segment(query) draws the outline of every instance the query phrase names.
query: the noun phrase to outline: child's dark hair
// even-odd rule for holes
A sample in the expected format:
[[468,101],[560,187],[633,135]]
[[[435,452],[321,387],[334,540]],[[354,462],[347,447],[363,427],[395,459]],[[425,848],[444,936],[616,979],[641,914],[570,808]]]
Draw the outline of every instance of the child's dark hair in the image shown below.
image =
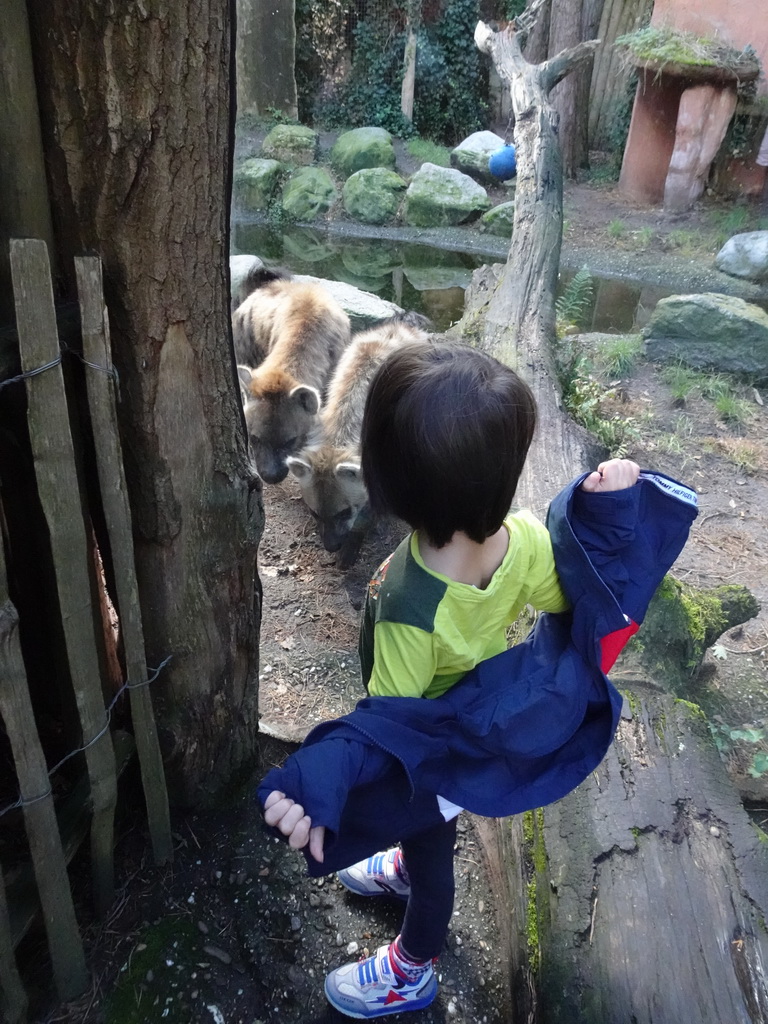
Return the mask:
[[530,388],[514,371],[487,354],[463,345],[444,343],[417,343],[398,349],[382,364],[371,382],[363,420],[361,444],[363,476],[374,512],[395,514],[415,529],[421,529],[435,546],[443,547],[458,529],[480,544],[499,529],[510,507],[536,426],[536,404]]

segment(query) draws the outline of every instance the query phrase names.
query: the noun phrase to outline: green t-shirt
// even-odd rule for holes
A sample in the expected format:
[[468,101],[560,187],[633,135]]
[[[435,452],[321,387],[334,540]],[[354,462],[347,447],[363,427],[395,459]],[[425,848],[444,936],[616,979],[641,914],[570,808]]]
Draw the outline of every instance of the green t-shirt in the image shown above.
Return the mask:
[[380,567],[369,584],[361,625],[359,648],[363,679],[370,694],[378,696],[436,697],[446,691],[479,662],[506,650],[506,630],[527,603],[539,610],[557,612],[569,607],[557,577],[549,532],[530,512],[520,511],[504,520],[510,535],[506,555],[485,590],[457,582],[427,568],[420,556],[415,532],[407,537]]

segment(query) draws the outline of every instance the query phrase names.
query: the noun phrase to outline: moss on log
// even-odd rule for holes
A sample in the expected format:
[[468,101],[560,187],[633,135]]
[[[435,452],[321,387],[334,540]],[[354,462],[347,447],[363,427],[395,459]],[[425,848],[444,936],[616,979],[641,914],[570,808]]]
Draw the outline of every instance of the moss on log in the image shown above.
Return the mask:
[[712,646],[723,633],[757,615],[760,609],[758,601],[746,587],[739,585],[724,585],[709,589],[693,587],[667,575],[652,599],[640,631],[622,655],[612,676],[619,683],[622,677],[661,680],[665,688],[679,697],[685,697],[708,648]]

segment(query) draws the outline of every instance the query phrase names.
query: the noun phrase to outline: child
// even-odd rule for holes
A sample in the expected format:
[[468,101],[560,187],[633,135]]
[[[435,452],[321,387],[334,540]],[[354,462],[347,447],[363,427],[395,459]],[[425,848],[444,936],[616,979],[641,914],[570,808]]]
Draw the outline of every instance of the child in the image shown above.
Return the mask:
[[[535,428],[536,410],[532,392],[514,371],[478,350],[454,344],[417,344],[400,349],[385,362],[372,381],[366,405],[362,436],[362,468],[373,512],[395,514],[413,530],[379,569],[369,586],[360,635],[360,654],[364,681],[372,696],[434,698],[445,693],[479,663],[505,650],[507,629],[525,605],[555,613],[569,608],[559,582],[548,530],[527,512],[508,514]],[[399,897],[407,901],[401,934],[366,960],[338,968],[327,976],[325,990],[330,1003],[350,1017],[369,1018],[428,1006],[438,992],[433,962],[442,949],[453,908],[454,890],[453,859],[457,816],[461,808],[434,795],[435,811],[423,831],[404,838],[399,848],[372,856],[338,873],[344,886],[359,895]],[[265,821],[278,829],[295,849],[306,848],[315,860],[322,863],[325,829],[312,822],[302,806],[275,789],[264,799]],[[616,491],[634,486],[640,469],[630,460],[611,460],[583,480],[584,492]]]

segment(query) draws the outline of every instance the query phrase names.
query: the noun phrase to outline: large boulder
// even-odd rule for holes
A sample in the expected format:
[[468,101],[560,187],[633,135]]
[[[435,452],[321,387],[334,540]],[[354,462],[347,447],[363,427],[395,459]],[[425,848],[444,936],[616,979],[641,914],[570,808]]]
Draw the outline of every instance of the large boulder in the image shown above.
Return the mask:
[[437,227],[461,224],[475,219],[488,209],[491,204],[485,189],[470,177],[455,169],[442,167],[426,162],[413,177],[406,193],[403,219],[407,224],[418,227]]
[[233,177],[233,200],[238,209],[242,212],[248,213],[266,210],[277,193],[282,173],[282,166],[280,162],[272,159],[251,158],[244,161],[235,169]]
[[515,205],[515,201],[508,201],[492,208],[483,215],[480,220],[480,231],[503,237],[510,238],[513,231],[513,226]]
[[364,330],[372,326],[381,319],[387,318],[404,311],[399,306],[392,302],[380,298],[368,292],[346,283],[322,279],[304,275],[295,275],[294,280],[317,283],[325,287],[349,316],[353,333]]
[[492,131],[485,130],[473,133],[456,146],[450,153],[450,162],[452,167],[482,181],[490,182],[494,180],[489,170],[489,158],[495,152],[504,147],[505,143],[501,137]]
[[360,170],[352,174],[347,180],[343,188],[342,198],[345,211],[356,220],[371,224],[383,224],[393,219],[398,211],[403,192],[407,187],[406,181],[393,171],[383,167],[374,167]]
[[319,137],[317,132],[307,127],[299,125],[287,125],[281,124],[274,127],[265,138],[262,145],[262,156],[295,166],[305,166],[313,163],[317,153]]
[[331,151],[330,157],[332,169],[341,177],[346,178],[362,169],[380,167],[391,169],[395,168],[395,154],[392,137],[385,129],[376,127],[363,127],[348,131],[339,136]]
[[762,377],[768,376],[768,314],[759,307],[740,298],[717,293],[704,293],[666,297],[659,301],[643,332],[648,358],[663,360],[679,360],[690,366],[753,374]]
[[768,231],[754,231],[735,235],[728,240],[715,257],[715,265],[721,271],[735,277],[761,282],[768,280]]
[[285,185],[283,190],[282,205],[285,216],[292,221],[311,222],[326,214],[338,199],[338,194],[332,178],[323,167],[302,167],[294,173]]

